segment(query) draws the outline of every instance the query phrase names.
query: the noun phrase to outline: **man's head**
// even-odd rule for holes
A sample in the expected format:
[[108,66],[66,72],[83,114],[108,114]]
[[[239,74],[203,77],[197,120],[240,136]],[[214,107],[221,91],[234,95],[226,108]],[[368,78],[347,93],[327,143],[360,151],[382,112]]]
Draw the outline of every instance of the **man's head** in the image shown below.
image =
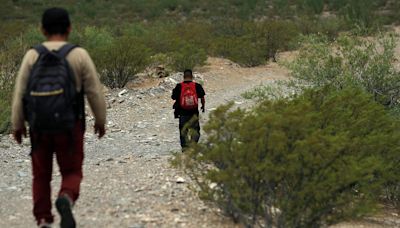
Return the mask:
[[68,12],[64,9],[60,8],[51,8],[46,10],[43,14],[42,19],[42,30],[46,37],[57,36],[63,36],[67,37],[69,34],[71,30],[71,24]]
[[184,76],[183,76],[185,81],[192,81],[193,79],[193,74],[192,70],[188,69],[184,71]]

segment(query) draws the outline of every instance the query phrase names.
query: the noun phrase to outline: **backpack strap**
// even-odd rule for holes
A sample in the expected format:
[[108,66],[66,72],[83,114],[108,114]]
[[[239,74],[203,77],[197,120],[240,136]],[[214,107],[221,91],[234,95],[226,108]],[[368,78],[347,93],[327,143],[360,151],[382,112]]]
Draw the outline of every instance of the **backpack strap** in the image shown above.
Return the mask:
[[58,54],[63,58],[65,58],[70,52],[71,51],[76,48],[80,46],[78,45],[77,45],[66,43],[68,44],[66,44],[58,50]]
[[38,44],[40,45],[37,45],[33,47],[32,48],[37,51],[39,55],[45,54],[49,52],[49,50],[42,44]]

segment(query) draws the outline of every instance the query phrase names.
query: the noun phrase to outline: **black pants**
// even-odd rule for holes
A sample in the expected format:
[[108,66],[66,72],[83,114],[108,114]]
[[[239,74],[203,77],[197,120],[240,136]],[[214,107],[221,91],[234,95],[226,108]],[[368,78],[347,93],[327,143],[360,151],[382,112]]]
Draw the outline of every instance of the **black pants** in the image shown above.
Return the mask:
[[179,119],[180,140],[182,148],[188,147],[190,143],[194,142],[198,142],[200,138],[200,128],[199,117],[196,113],[195,115],[180,115]]

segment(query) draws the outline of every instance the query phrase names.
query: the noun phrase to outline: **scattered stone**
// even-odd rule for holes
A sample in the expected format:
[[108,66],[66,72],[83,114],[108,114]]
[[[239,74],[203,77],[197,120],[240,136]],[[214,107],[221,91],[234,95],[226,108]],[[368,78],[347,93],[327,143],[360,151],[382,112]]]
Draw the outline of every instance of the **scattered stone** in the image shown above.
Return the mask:
[[125,94],[129,91],[125,89],[123,90],[122,91],[118,93],[118,97],[121,97],[125,95]]
[[29,176],[25,173],[21,171],[18,171],[18,176],[21,177],[26,177]]
[[15,186],[10,186],[12,187],[8,187],[7,190],[13,191],[17,191],[19,189]]
[[211,183],[209,186],[209,188],[213,190],[214,189],[218,186],[216,183]]
[[178,208],[175,208],[171,209],[171,212],[175,212],[173,213],[179,212],[179,209]]
[[135,224],[133,225],[128,227],[131,228],[145,228],[145,225],[141,224]]
[[176,179],[176,183],[181,184],[185,183],[185,179],[181,177],[179,177]]

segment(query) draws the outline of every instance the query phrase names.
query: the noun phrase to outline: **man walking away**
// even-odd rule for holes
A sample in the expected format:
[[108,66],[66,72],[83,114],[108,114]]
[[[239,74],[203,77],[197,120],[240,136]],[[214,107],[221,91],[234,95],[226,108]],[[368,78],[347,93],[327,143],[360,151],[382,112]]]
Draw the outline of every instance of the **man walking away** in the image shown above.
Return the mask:
[[42,32],[47,39],[43,44],[39,45],[28,51],[23,59],[16,81],[16,85],[13,99],[12,116],[13,135],[18,144],[22,143],[22,136],[26,136],[25,120],[29,123],[30,138],[32,146],[31,152],[33,179],[33,213],[39,227],[50,227],[53,222],[53,216],[51,212],[51,186],[53,155],[55,153],[62,178],[61,187],[56,203],[56,207],[61,217],[61,228],[72,228],[76,226],[72,211],[72,206],[79,197],[80,185],[82,178],[82,167],[84,155],[83,150],[83,138],[85,129],[84,96],[85,94],[95,117],[95,123],[94,130],[100,139],[105,133],[106,109],[102,86],[100,82],[94,65],[86,50],[67,43],[68,37],[71,31],[70,19],[67,11],[60,8],[52,8],[45,11],[42,17]]
[[176,85],[176,86],[173,90],[171,98],[176,101],[174,105],[175,111],[175,117],[179,119],[180,143],[183,151],[188,147],[191,142],[198,142],[200,138],[200,125],[199,120],[198,99],[201,99],[201,107],[203,114],[205,111],[205,91],[201,85],[193,81],[193,75],[192,70],[184,70],[184,81]]

